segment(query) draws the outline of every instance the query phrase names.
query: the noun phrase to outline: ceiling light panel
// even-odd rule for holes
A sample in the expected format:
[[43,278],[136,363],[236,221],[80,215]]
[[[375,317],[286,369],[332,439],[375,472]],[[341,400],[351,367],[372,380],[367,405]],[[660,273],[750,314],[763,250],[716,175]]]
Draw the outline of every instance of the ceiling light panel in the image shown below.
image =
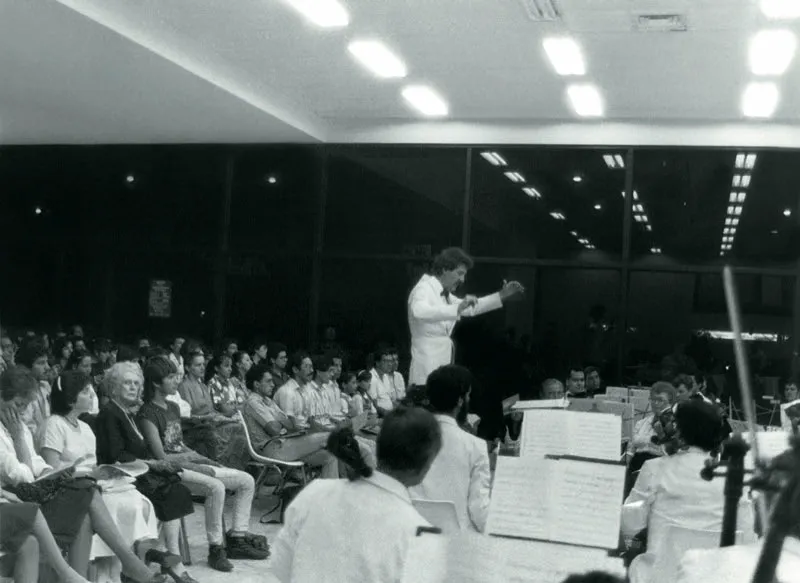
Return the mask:
[[624,169],[625,166],[623,157],[619,154],[603,154],[603,159],[609,169]]
[[512,171],[508,171],[504,173],[507,178],[513,182],[518,183],[525,183],[525,178],[518,172]]
[[310,22],[318,26],[325,28],[340,28],[345,27],[349,24],[350,18],[346,8],[337,0],[283,0],[289,5],[297,11]]
[[742,112],[745,117],[758,118],[768,118],[773,115],[777,107],[780,95],[777,85],[771,82],[752,82],[746,87],[742,97],[741,106]]
[[573,39],[569,37],[551,37],[543,39],[543,47],[550,62],[557,74],[564,76],[580,76],[585,75],[586,71],[585,63],[581,49],[577,42]]
[[524,187],[522,190],[529,196],[536,199],[540,199],[543,197],[542,196],[535,188],[531,187]]
[[793,59],[796,49],[797,42],[796,37],[791,31],[783,29],[763,30],[755,34],[752,38],[749,45],[749,63],[751,72],[758,76],[778,76],[785,73]]
[[595,86],[588,84],[580,84],[576,85],[570,85],[567,89],[567,94],[572,107],[576,114],[582,117],[600,117],[604,115],[604,106],[602,98],[599,91]]
[[507,162],[498,152],[485,151],[481,152],[481,156],[490,163],[495,166],[506,166]]
[[381,42],[376,40],[357,40],[351,42],[348,46],[348,50],[356,60],[376,76],[380,78],[404,78],[407,74],[407,69],[403,61]]
[[550,213],[551,217],[557,220],[565,220],[565,216],[561,212],[557,211],[554,211]]
[[767,18],[779,20],[784,20],[800,18],[800,0],[760,0],[761,11]]
[[430,117],[440,117],[448,115],[449,111],[448,105],[440,95],[430,87],[423,85],[411,85],[406,87],[402,91],[402,95],[409,105],[423,115]]

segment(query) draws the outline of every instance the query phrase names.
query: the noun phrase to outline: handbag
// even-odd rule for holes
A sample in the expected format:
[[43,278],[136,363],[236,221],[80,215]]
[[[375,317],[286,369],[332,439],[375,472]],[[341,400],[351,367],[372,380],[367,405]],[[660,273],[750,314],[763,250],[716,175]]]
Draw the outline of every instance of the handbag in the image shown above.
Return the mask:
[[73,477],[74,468],[59,472],[51,477],[46,477],[30,483],[22,483],[12,486],[4,487],[14,494],[22,501],[35,503],[41,506],[54,499],[61,492],[67,489],[76,490],[97,488],[97,483],[93,478],[85,477],[77,478]]
[[174,520],[193,513],[194,509],[190,491],[181,481],[179,473],[173,470],[158,468],[160,469],[152,469],[136,478],[136,488],[152,502],[156,516],[162,522]]

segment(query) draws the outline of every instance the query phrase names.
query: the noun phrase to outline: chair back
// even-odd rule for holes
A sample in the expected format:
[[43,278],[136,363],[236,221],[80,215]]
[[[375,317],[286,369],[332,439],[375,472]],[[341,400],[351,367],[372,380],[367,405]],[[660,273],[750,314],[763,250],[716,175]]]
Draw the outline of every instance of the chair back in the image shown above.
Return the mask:
[[440,528],[444,534],[454,534],[462,530],[455,505],[452,501],[446,500],[438,500],[412,499],[412,504],[422,517],[434,526]]
[[673,583],[677,578],[681,561],[687,550],[717,548],[720,543],[720,532],[694,529],[672,524],[667,527],[667,531],[662,541],[661,548],[652,550],[655,556],[655,562],[652,574],[652,583]]
[[243,415],[242,411],[237,411],[236,415],[243,429],[245,440],[249,455],[254,459],[261,457],[255,450],[252,444],[251,439],[247,425]]

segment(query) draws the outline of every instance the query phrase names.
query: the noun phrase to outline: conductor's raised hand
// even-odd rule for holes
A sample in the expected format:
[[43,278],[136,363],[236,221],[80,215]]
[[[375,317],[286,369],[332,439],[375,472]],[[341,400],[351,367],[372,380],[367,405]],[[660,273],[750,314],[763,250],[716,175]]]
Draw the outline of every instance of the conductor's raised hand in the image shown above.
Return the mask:
[[520,295],[524,293],[525,289],[523,285],[516,281],[508,281],[504,280],[502,288],[499,293],[502,300],[504,300]]
[[478,298],[473,295],[467,295],[460,303],[458,307],[458,313],[460,314],[466,310],[477,305],[478,303]]

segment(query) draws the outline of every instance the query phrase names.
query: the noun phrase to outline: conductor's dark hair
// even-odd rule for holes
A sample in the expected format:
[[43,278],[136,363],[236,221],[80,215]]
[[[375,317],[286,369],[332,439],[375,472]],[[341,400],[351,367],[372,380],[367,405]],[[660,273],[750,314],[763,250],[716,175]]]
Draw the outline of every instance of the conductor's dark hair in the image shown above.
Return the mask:
[[623,583],[623,579],[605,572],[599,571],[593,571],[581,574],[574,574],[567,577],[562,583]]
[[468,369],[459,365],[445,365],[433,371],[427,378],[426,389],[430,410],[436,413],[445,413],[450,412],[458,406],[459,399],[465,398],[472,385],[472,375]]
[[458,247],[451,247],[443,250],[434,258],[431,271],[433,275],[439,275],[446,271],[451,271],[456,269],[462,265],[468,269],[472,268],[474,264],[473,259],[462,249]]
[[377,455],[379,467],[400,472],[408,472],[417,473],[422,471],[437,454],[441,448],[442,438],[438,421],[430,412],[421,408],[400,406],[390,411],[384,418],[377,440]]
[[717,407],[698,399],[691,399],[678,404],[675,414],[675,423],[686,445],[698,447],[706,451],[711,451],[718,446],[723,436],[722,424],[722,417]]
[[326,449],[338,459],[346,465],[347,474],[349,480],[354,481],[360,478],[366,478],[371,476],[373,472],[372,468],[367,465],[360,451],[358,443],[351,427],[345,427],[334,430],[330,435],[327,441]]

